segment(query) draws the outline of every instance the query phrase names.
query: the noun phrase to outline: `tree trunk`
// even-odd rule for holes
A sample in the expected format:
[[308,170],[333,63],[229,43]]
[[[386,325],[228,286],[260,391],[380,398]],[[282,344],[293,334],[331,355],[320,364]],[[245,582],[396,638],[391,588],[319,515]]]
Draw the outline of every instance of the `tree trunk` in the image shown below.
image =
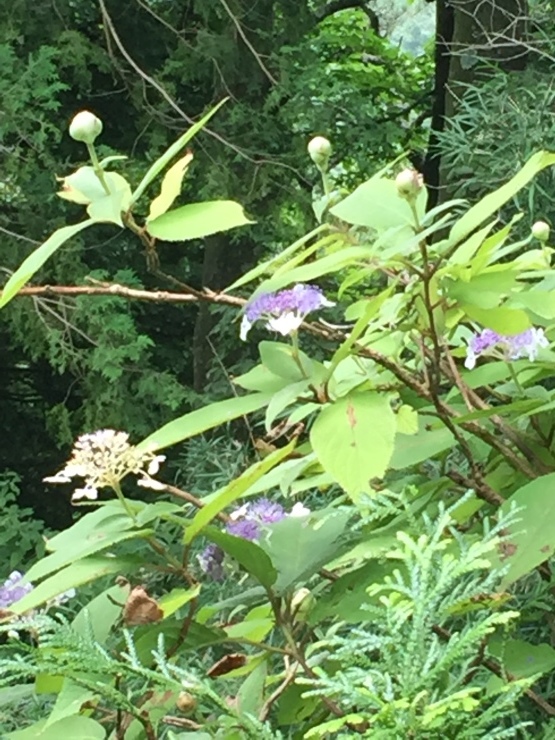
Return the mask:
[[477,85],[497,68],[509,72],[525,69],[527,58],[526,40],[528,15],[528,0],[437,0],[435,105],[428,150],[424,172],[430,191],[430,205],[449,199],[449,176],[441,166],[437,145],[436,132],[442,131],[446,121],[456,114],[465,86],[471,83]]

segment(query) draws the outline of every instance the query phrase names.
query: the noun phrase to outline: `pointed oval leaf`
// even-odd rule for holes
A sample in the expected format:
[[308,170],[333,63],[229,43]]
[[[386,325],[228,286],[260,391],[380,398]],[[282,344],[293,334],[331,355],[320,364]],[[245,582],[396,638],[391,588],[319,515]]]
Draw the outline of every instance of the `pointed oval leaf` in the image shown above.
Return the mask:
[[500,547],[501,566],[509,567],[501,585],[503,589],[551,557],[555,551],[555,473],[550,473],[534,480],[518,489],[501,507],[501,512],[508,513],[514,504],[521,510],[517,512],[518,521],[508,527],[508,536]]
[[202,238],[220,232],[225,231],[254,222],[247,219],[241,206],[234,201],[208,201],[201,203],[189,204],[168,212],[148,222],[146,228],[151,236],[166,241],[183,241]]
[[237,397],[214,403],[191,412],[168,423],[150,435],[137,446],[141,449],[148,449],[152,451],[156,451],[180,442],[214,427],[250,413],[266,405],[272,397],[272,393],[255,393],[244,396]]
[[132,204],[136,203],[148,186],[166,166],[206,124],[212,117],[229,98],[224,98],[199,121],[192,126],[175,142],[169,147],[149,169],[132,195]]
[[371,493],[370,481],[376,477],[382,477],[386,471],[393,453],[396,428],[396,417],[387,398],[372,392],[354,392],[323,408],[311,429],[310,438],[312,446],[322,466],[342,487],[356,504],[362,493]]
[[144,563],[144,558],[124,557],[116,557],[96,555],[75,562],[46,579],[38,585],[29,593],[17,602],[10,606],[10,610],[17,614],[22,614],[27,611],[38,608],[52,599],[72,589],[111,574],[124,573],[128,574],[137,571]]
[[40,246],[29,255],[15,272],[11,276],[2,291],[0,298],[0,308],[7,304],[55,252],[63,243],[81,231],[90,226],[95,222],[92,218],[87,220],[70,226],[63,227],[57,230]]
[[168,170],[163,179],[160,193],[151,203],[147,221],[151,221],[165,213],[171,206],[176,198],[181,193],[182,182],[193,156],[192,152],[188,152],[185,156],[181,158]]

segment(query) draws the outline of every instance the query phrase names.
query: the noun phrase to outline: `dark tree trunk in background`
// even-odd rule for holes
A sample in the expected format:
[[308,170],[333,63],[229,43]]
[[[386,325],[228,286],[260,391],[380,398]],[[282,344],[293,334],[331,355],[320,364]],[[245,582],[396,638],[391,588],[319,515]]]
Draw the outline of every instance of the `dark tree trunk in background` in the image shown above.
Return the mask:
[[496,69],[502,69],[508,73],[525,69],[528,52],[525,43],[527,32],[528,0],[437,0],[436,63],[435,100],[429,149],[424,168],[424,174],[431,191],[431,206],[449,198],[449,173],[443,171],[436,147],[437,140],[435,133],[443,130],[446,121],[456,114],[459,102],[464,93],[464,86],[470,83],[478,84]]

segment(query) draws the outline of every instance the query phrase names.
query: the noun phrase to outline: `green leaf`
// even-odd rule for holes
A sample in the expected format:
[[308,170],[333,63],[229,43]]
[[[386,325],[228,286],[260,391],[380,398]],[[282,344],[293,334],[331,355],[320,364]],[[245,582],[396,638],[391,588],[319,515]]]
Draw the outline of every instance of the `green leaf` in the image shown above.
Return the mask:
[[26,575],[31,582],[41,579],[50,574],[77,560],[97,553],[127,540],[145,538],[153,534],[153,529],[113,531],[106,531],[99,527],[91,530],[87,536],[80,535],[73,538],[70,545],[64,549],[60,549],[37,562]]
[[390,468],[394,470],[402,470],[413,466],[430,459],[442,452],[453,447],[455,439],[450,431],[444,426],[437,428],[428,428],[428,421],[420,415],[419,422],[419,431],[415,434],[410,436],[403,434],[396,436],[394,452],[389,464]]
[[101,724],[89,717],[78,715],[72,715],[61,720],[53,724],[49,725],[47,720],[42,720],[24,729],[2,735],[3,740],[60,740],[60,738],[71,738],[74,740],[103,740],[106,736],[106,732],[104,728]]
[[201,120],[196,123],[165,151],[163,155],[151,166],[132,195],[131,205],[137,202],[149,185],[169,163],[186,145],[207,123],[229,98],[225,98],[211,110]]
[[276,580],[277,574],[269,557],[260,546],[255,543],[210,527],[206,531],[207,538],[216,544],[236,561],[265,588],[270,588]]
[[465,265],[471,260],[482,245],[484,241],[497,222],[498,221],[493,221],[477,232],[471,235],[464,243],[459,246],[449,260],[449,264]]
[[92,630],[95,641],[101,645],[105,643],[114,625],[121,616],[122,606],[129,594],[129,588],[117,585],[107,589],[88,602],[77,614],[71,624],[76,633],[85,637]]
[[521,509],[517,513],[518,520],[508,527],[507,536],[500,547],[501,565],[508,568],[502,582],[503,589],[551,557],[555,551],[555,472],[535,479],[517,490],[501,507],[501,513],[506,515],[514,505]]
[[279,416],[285,409],[298,400],[299,396],[308,391],[312,395],[310,389],[310,380],[304,380],[299,382],[290,384],[275,394],[268,405],[264,420],[266,432],[269,433],[277,416]]
[[459,242],[480,226],[485,220],[497,214],[500,208],[512,198],[534,178],[540,171],[549,166],[555,164],[555,155],[544,151],[540,151],[533,155],[519,172],[507,183],[494,192],[487,195],[458,220],[451,230],[448,241],[451,245]]
[[372,561],[359,568],[342,575],[327,588],[323,593],[319,594],[315,607],[310,613],[308,620],[312,626],[331,618],[336,621],[344,621],[348,623],[366,622],[372,619],[371,612],[363,607],[378,600],[369,596],[367,590],[373,583],[382,583],[385,577],[391,575],[396,565],[389,561],[382,562]]
[[277,255],[253,268],[230,285],[224,292],[230,292],[235,289],[251,282],[261,276],[268,273],[272,273],[285,261],[294,254],[313,238],[324,231],[328,231],[330,227],[328,224],[322,224],[307,234],[302,237]]
[[167,212],[181,191],[182,181],[193,158],[193,154],[190,152],[178,160],[167,172],[162,181],[160,194],[151,203],[147,221],[153,220]]
[[87,207],[87,214],[96,222],[111,222],[123,228],[122,214],[126,212],[129,208],[131,196],[131,190],[128,182],[118,173],[105,173],[105,178],[110,190],[110,194],[103,193],[102,197],[95,200]]
[[555,669],[555,650],[549,645],[544,643],[536,645],[517,639],[500,639],[495,637],[488,642],[488,652],[502,664],[505,671],[515,678],[520,679],[550,672]]
[[475,321],[481,325],[503,335],[512,335],[520,333],[531,327],[531,322],[527,314],[523,310],[504,308],[493,308],[483,309],[473,305],[465,304],[460,306],[469,318]]
[[[381,233],[393,228],[402,226],[406,226],[406,235],[414,235],[414,216],[407,200],[399,195],[396,184],[394,180],[374,176],[368,181],[357,187],[355,191],[329,210],[331,214],[350,224],[371,228]],[[427,196],[424,188],[418,199],[417,207],[420,217],[424,215]]]
[[6,305],[33,276],[55,252],[61,245],[81,231],[95,223],[92,218],[77,224],[63,227],[57,230],[39,247],[28,256],[16,271],[12,274],[4,287],[0,296],[0,308]]
[[551,320],[555,318],[555,292],[551,291],[541,290],[536,285],[532,290],[526,291],[519,294],[514,301],[541,317]]
[[152,451],[156,451],[170,446],[237,418],[253,412],[265,406],[272,397],[272,393],[256,393],[229,399],[211,404],[191,412],[168,423],[147,437],[138,445],[139,449],[148,449]]
[[237,696],[237,704],[239,716],[249,715],[257,717],[264,703],[264,688],[267,675],[267,662],[264,660],[253,670],[240,687]]
[[396,427],[396,420],[387,397],[370,392],[353,392],[323,408],[313,425],[310,434],[310,441],[319,461],[324,469],[335,479],[356,503],[360,500],[361,494],[371,492],[370,481],[376,477],[382,477],[387,469],[393,452]]
[[144,563],[143,558],[121,557],[113,557],[96,555],[73,563],[40,583],[28,594],[9,608],[16,614],[22,614],[27,611],[37,608],[52,599],[69,590],[111,574],[130,573],[139,569]]
[[277,465],[283,459],[288,456],[295,446],[296,440],[293,439],[288,445],[273,452],[263,460],[252,465],[236,479],[232,481],[214,498],[196,513],[190,525],[186,530],[184,540],[186,544],[190,543],[195,536],[222,511],[240,497],[266,473]]
[[262,365],[275,375],[291,382],[297,382],[309,379],[313,382],[318,382],[314,375],[324,377],[325,370],[323,365],[313,360],[300,350],[296,351],[291,345],[278,342],[262,341],[259,345],[259,351]]
[[75,715],[65,718],[51,725],[47,725],[47,720],[42,720],[24,729],[2,735],[3,740],[59,740],[62,738],[71,738],[74,740],[103,740],[106,736],[106,731],[102,725],[89,717],[78,715]]
[[62,689],[57,698],[51,713],[47,720],[45,727],[48,727],[70,716],[78,715],[82,706],[86,702],[91,702],[96,698],[96,694],[89,689],[84,688],[67,677],[64,680]]
[[275,393],[286,387],[286,381],[282,378],[277,376],[272,373],[263,365],[257,365],[246,373],[240,376],[233,378],[233,383],[247,390],[252,391],[268,393]]
[[197,585],[188,589],[184,589],[178,588],[174,589],[169,593],[160,598],[158,603],[164,614],[164,618],[170,616],[180,609],[184,605],[197,598],[201,589],[201,585],[197,583]]
[[309,282],[323,275],[335,272],[350,264],[355,264],[363,260],[370,260],[373,256],[373,252],[369,247],[359,246],[345,248],[308,263],[294,268],[282,274],[277,275],[264,281],[255,292],[253,296],[266,292],[272,292],[277,291],[291,284]]
[[151,236],[166,241],[182,241],[203,238],[212,234],[228,230],[255,222],[246,218],[243,209],[237,202],[223,201],[208,201],[200,203],[189,204],[163,214],[152,220],[147,222],[146,229]]
[[349,529],[348,523],[352,515],[351,510],[340,510],[328,508],[305,516],[290,516],[271,525],[271,531],[264,532],[259,542],[260,546],[269,556],[274,567],[278,574],[277,580],[273,586],[273,591],[279,595],[298,582],[307,580],[348,546]]
[[414,435],[418,433],[419,426],[418,419],[418,414],[416,410],[409,405],[403,404],[397,411],[396,415],[397,427],[397,432],[406,435]]

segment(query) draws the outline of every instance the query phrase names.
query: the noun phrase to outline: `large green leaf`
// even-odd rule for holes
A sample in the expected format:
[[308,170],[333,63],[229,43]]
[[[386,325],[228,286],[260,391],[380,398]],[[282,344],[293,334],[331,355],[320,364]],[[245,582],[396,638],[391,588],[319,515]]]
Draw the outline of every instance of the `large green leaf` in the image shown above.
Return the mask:
[[43,581],[22,599],[10,606],[10,610],[17,614],[22,614],[27,611],[37,608],[69,590],[111,574],[130,573],[139,569],[144,563],[143,558],[121,557],[115,557],[96,555],[75,562]]
[[273,452],[263,460],[252,465],[237,478],[232,481],[196,513],[190,525],[186,530],[184,539],[185,543],[191,542],[194,537],[222,511],[238,499],[266,473],[273,468],[282,460],[288,456],[295,446],[296,440],[292,440],[288,445]]
[[555,650],[549,645],[544,643],[537,645],[517,639],[510,639],[495,637],[488,642],[488,652],[496,658],[503,665],[504,671],[517,679],[548,673],[555,669]]
[[555,155],[544,151],[540,151],[533,155],[524,166],[511,180],[494,192],[487,195],[458,220],[451,230],[449,237],[449,243],[454,244],[462,240],[481,225],[484,221],[496,215],[500,208],[512,198],[534,178],[542,169],[555,164]]
[[229,292],[248,283],[265,274],[272,273],[281,265],[313,238],[322,232],[330,229],[329,224],[322,224],[312,231],[302,237],[277,255],[253,268],[225,289],[225,292]]
[[325,376],[325,367],[320,363],[313,360],[301,350],[297,351],[290,345],[278,342],[262,341],[259,345],[259,351],[262,365],[275,375],[291,382],[297,382],[309,379],[316,382]]
[[149,213],[147,220],[152,220],[167,212],[181,191],[183,178],[193,157],[192,153],[188,152],[185,156],[179,159],[166,173],[162,181],[160,194],[151,202]]
[[210,527],[206,531],[206,536],[234,559],[265,588],[270,588],[276,580],[277,574],[269,557],[263,549],[255,543]]
[[371,493],[370,481],[374,478],[383,476],[388,466],[393,453],[396,428],[396,419],[387,397],[371,392],[353,392],[322,409],[313,425],[310,435],[311,443],[321,465],[343,488],[355,502],[359,501],[362,493]]
[[47,720],[42,720],[24,729],[2,735],[3,740],[59,740],[63,738],[75,740],[103,740],[106,736],[106,731],[102,725],[92,718],[75,714],[65,718],[51,725],[47,724]]
[[154,451],[170,446],[222,424],[255,411],[266,405],[272,397],[272,393],[255,393],[218,402],[208,405],[189,413],[170,422],[151,434],[137,446],[141,449],[148,449]]
[[28,580],[38,580],[49,574],[54,572],[74,561],[105,550],[119,543],[132,539],[143,539],[152,535],[155,531],[151,529],[136,530],[111,533],[98,531],[94,532],[91,537],[85,540],[77,540],[71,549],[65,550],[59,550],[37,562],[27,574]]
[[227,102],[228,98],[224,98],[201,119],[190,128],[160,156],[149,169],[132,195],[131,204],[136,203],[149,185],[187,144],[206,124],[225,102]]
[[253,295],[255,296],[265,292],[277,291],[291,284],[309,282],[325,274],[334,273],[350,264],[356,264],[361,261],[370,260],[373,256],[372,250],[365,246],[353,246],[342,249],[310,262],[296,267],[282,274],[276,275],[263,282],[257,289]]
[[167,212],[148,222],[146,228],[151,236],[167,241],[183,241],[202,238],[220,232],[225,231],[254,222],[246,218],[243,209],[238,203],[223,200],[189,204]]
[[57,698],[51,713],[46,722],[46,728],[60,722],[68,717],[78,715],[82,706],[85,702],[91,702],[96,698],[96,694],[92,691],[83,687],[66,677],[64,680],[62,689]]
[[0,308],[7,304],[57,250],[61,245],[81,231],[95,223],[93,219],[88,220],[69,226],[63,227],[57,230],[40,246],[29,255],[15,272],[10,277],[3,289],[0,298]]
[[511,309],[503,307],[497,308],[480,308],[475,305],[465,304],[460,306],[469,318],[477,322],[481,325],[503,335],[511,335],[520,333],[530,328],[531,322],[528,316],[524,311],[517,309]]
[[[333,215],[350,224],[372,228],[380,233],[396,227],[404,226],[408,227],[406,232],[409,236],[413,233],[414,217],[408,201],[400,196],[395,181],[381,177],[374,176],[368,181],[357,187],[355,191],[329,210]],[[418,199],[417,209],[420,216],[424,216],[426,200],[426,193],[424,189]]]
[[85,605],[77,614],[72,623],[72,627],[76,633],[85,637],[92,631],[95,641],[101,645],[105,643],[114,625],[121,616],[122,606],[129,593],[129,586],[114,585],[100,593]]
[[279,595],[296,583],[307,580],[348,546],[349,531],[348,524],[352,511],[328,509],[311,514],[297,517],[291,516],[273,524],[270,531],[263,534],[260,540],[260,547],[268,554],[273,565],[278,574],[277,580],[272,589]]
[[513,505],[520,508],[517,514],[518,520],[507,528],[507,535],[500,549],[501,564],[509,569],[503,577],[502,589],[506,587],[551,557],[555,551],[555,472],[533,480],[516,491],[501,507],[501,513],[507,514]]

